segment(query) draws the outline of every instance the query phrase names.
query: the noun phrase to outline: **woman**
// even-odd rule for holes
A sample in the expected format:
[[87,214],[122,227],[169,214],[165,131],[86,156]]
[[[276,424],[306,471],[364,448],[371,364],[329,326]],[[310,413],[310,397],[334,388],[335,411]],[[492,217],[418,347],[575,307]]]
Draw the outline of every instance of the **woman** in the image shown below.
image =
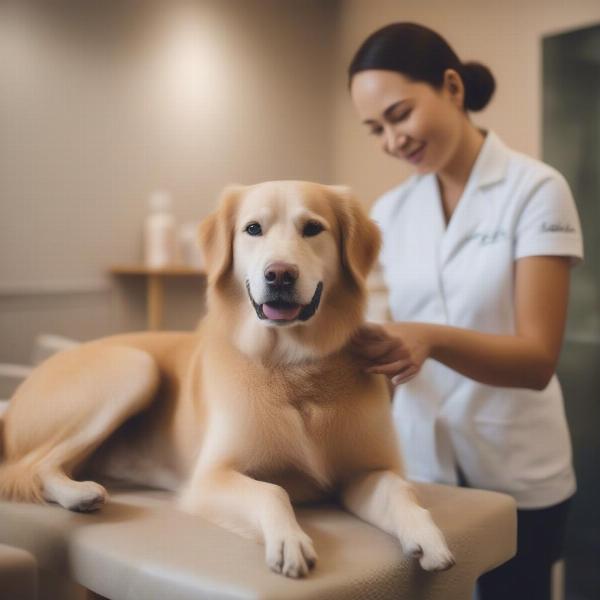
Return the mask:
[[570,443],[560,386],[554,374],[565,327],[571,265],[583,258],[580,225],[571,193],[563,177],[549,166],[507,148],[494,133],[476,128],[468,114],[486,106],[496,86],[489,69],[477,63],[462,63],[444,39],[431,30],[413,23],[396,23],[374,32],[361,46],[348,69],[351,97],[360,118],[388,155],[410,162],[416,175],[382,196],[371,213],[382,229],[383,245],[380,260],[394,322],[364,327],[355,338],[355,350],[365,358],[369,370],[387,375],[395,385],[394,414],[409,478],[501,491],[514,496],[518,506],[518,551],[515,558],[479,579],[480,599],[550,598],[550,567],[561,556],[567,508],[575,489]]

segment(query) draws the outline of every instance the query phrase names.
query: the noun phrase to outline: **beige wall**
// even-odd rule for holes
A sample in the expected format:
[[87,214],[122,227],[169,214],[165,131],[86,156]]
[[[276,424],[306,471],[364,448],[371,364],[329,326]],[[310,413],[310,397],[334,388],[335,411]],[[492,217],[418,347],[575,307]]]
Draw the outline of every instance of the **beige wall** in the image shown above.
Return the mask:
[[[143,327],[143,286],[134,282],[116,285],[104,275],[109,264],[138,261],[141,257],[141,228],[149,192],[162,187],[172,192],[179,221],[197,220],[211,210],[222,187],[230,182],[251,183],[267,179],[295,178],[328,181],[332,160],[331,104],[332,40],[336,3],[317,0],[190,0],[106,2],[102,0],[8,1],[0,4],[0,360],[26,360],[33,334],[40,329],[87,339],[105,332]],[[168,312],[167,327],[193,327],[202,304],[200,286],[182,282],[169,286],[177,309]]]
[[428,26],[440,32],[452,45],[462,60],[476,60],[490,67],[497,80],[497,91],[490,105],[482,113],[475,113],[473,120],[481,126],[493,129],[512,147],[539,158],[541,149],[541,38],[545,35],[600,22],[600,2],[596,0],[575,0],[571,3],[560,0],[507,0],[500,2],[473,0],[455,0],[450,3],[445,0],[378,0],[369,2],[362,0],[344,0],[340,16],[338,62],[335,107],[335,144],[333,179],[351,184],[369,204],[385,190],[401,182],[411,171],[397,161],[382,154],[373,138],[368,136],[354,114],[345,86],[345,71],[355,51],[366,36],[379,27],[394,21],[414,21]]

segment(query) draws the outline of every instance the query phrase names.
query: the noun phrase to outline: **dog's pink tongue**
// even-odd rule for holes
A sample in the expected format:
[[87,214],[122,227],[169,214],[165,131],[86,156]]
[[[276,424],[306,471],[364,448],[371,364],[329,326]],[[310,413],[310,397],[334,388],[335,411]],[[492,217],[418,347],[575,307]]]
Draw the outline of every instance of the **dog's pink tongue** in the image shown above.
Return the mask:
[[296,318],[301,310],[301,306],[299,305],[288,307],[282,308],[284,307],[279,308],[273,307],[267,304],[263,304],[262,307],[263,312],[268,319],[273,320],[292,320]]

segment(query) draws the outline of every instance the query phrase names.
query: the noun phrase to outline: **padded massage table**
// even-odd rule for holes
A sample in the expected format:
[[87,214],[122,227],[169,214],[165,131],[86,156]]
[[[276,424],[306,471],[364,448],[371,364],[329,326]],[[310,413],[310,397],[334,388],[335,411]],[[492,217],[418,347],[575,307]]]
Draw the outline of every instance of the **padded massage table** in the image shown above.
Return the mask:
[[114,600],[234,600],[243,599],[304,600],[470,600],[477,576],[513,557],[516,546],[516,508],[512,498],[499,493],[429,484],[415,483],[417,495],[443,531],[458,564],[442,573],[425,573],[415,560],[406,560],[396,539],[330,504],[297,508],[298,521],[313,540],[319,559],[316,567],[306,579],[294,580],[270,572],[264,561],[264,546],[242,538],[208,522],[174,509],[172,494],[160,491],[110,487],[111,500],[102,510],[91,514],[76,514],[55,506],[0,502],[0,599],[5,600],[89,600],[103,598]]

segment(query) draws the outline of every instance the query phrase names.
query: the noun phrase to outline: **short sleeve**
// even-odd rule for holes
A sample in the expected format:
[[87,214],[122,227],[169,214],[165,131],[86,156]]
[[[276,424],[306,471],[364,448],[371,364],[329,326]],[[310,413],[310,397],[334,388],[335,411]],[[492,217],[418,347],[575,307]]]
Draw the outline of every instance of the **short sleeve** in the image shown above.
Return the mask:
[[577,265],[583,258],[583,243],[580,222],[575,203],[568,185],[564,178],[558,174],[553,174],[538,185],[530,195],[522,211],[517,224],[515,238],[515,259],[531,256],[541,256],[546,255],[571,257],[573,263]]

